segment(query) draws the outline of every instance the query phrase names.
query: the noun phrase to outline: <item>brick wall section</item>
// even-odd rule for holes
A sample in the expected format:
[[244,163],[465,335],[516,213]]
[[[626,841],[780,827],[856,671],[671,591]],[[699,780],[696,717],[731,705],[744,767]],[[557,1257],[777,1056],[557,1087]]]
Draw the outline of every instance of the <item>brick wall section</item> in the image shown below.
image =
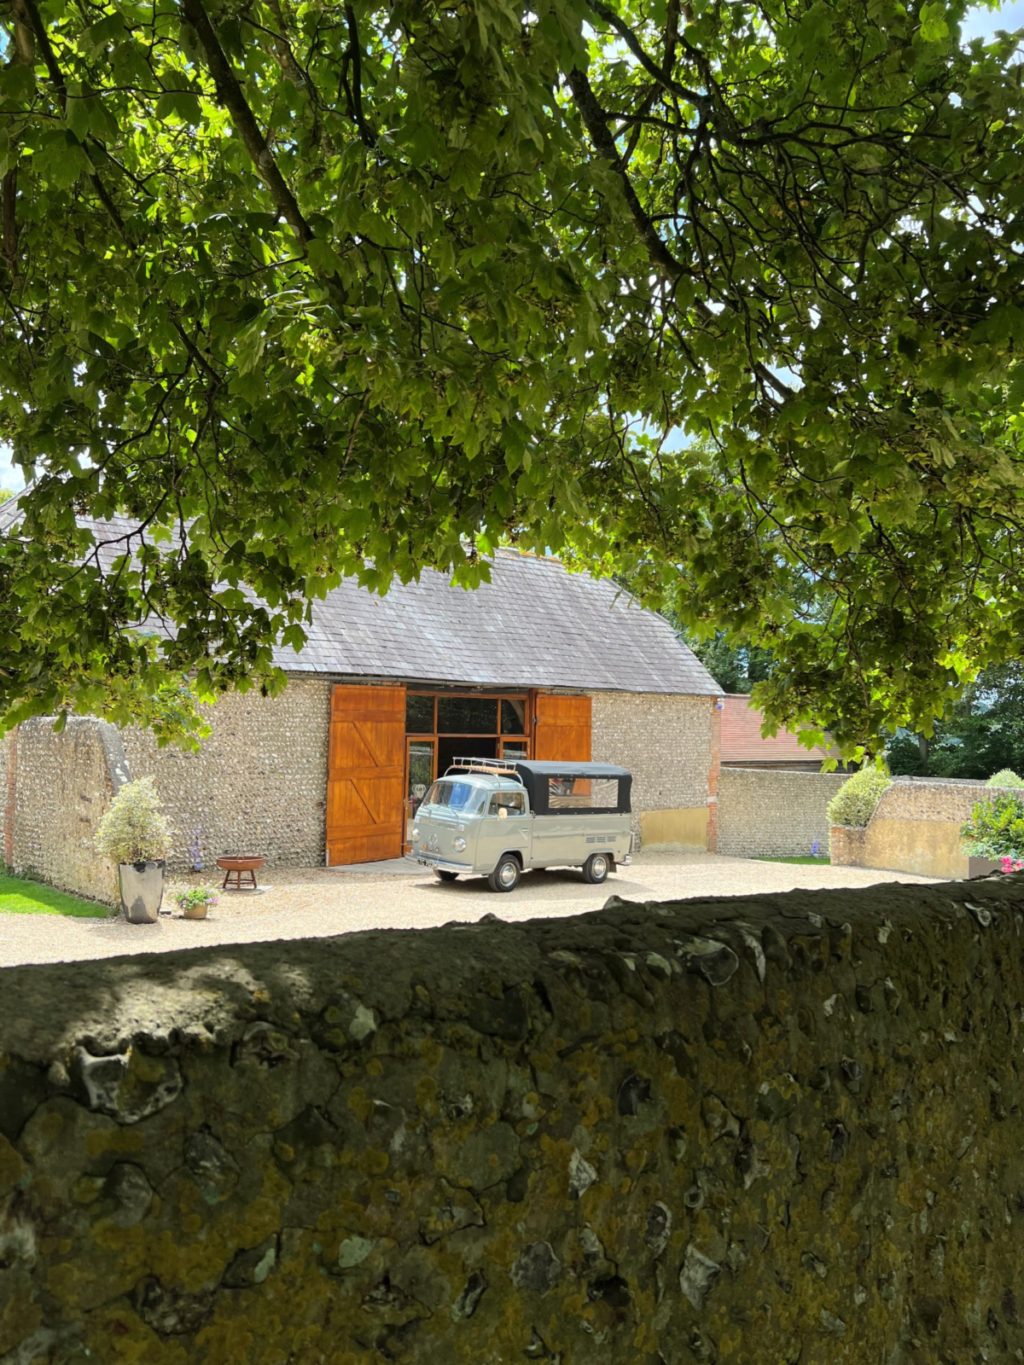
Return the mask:
[[847,779],[845,774],[795,772],[773,769],[748,769],[724,767],[720,771],[718,809],[718,853],[741,857],[809,855],[814,840],[819,841],[823,853],[827,852],[829,838],[828,803]]
[[707,807],[713,747],[712,717],[715,697],[705,697],[601,692],[592,694],[592,758],[596,761],[622,764],[633,773],[632,798],[635,831],[639,833],[639,813],[646,811],[703,809]]
[[[7,757],[5,791],[4,857],[16,873],[37,876],[60,888],[109,903],[117,901],[115,868],[97,853],[93,844],[97,825],[116,789],[128,778],[120,736],[113,726],[88,718],[70,718],[63,732],[55,732],[51,717],[24,722],[6,742]],[[16,766],[11,762],[16,751]]]
[[532,1359],[569,1365],[945,1365],[1024,1360],[1021,1265],[1024,1116],[1021,1109],[1024,887],[1011,877],[979,882],[610,906],[586,916],[242,945],[4,970],[0,1008],[0,1359],[11,1362],[171,1365],[313,1365],[507,1365]]
[[201,829],[206,868],[223,852],[255,853],[266,857],[270,865],[322,865],[325,857],[325,811],[331,682],[322,679],[292,678],[281,696],[268,699],[256,693],[230,693],[204,712],[213,730],[197,754],[157,746],[150,733],[136,728],[124,731],[124,743],[133,777],[152,775],[175,833],[175,846],[167,862],[172,871],[187,868],[187,847],[195,829]]

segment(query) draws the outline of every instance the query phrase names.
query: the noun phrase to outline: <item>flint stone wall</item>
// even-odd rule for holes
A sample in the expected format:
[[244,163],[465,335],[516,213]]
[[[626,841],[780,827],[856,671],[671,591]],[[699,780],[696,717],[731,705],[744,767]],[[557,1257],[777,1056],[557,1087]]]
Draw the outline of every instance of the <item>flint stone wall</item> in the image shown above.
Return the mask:
[[481,924],[14,969],[0,974],[0,1357],[5,1362],[145,1361],[147,1365],[341,1365],[392,1360],[417,1365],[502,1365],[522,1359],[590,1365],[817,1365],[954,1365],[1024,1359],[1024,1145],[1019,1064],[1024,1033],[1024,890],[1018,877],[979,882],[608,908],[576,919]]
[[9,861],[13,832],[12,824],[13,810],[13,776],[11,768],[10,753],[14,736],[9,732],[0,737],[0,862],[5,863]]
[[831,859],[834,865],[854,865],[943,878],[960,878],[968,876],[968,856],[962,848],[960,830],[977,802],[990,800],[1004,792],[978,781],[899,777],[885,790],[867,826],[846,830],[836,826],[831,833]]
[[632,771],[633,829],[639,840],[648,845],[667,843],[684,847],[706,848],[709,774],[713,765],[713,697],[597,692],[592,694],[592,754],[593,760],[621,764]]
[[120,735],[114,726],[88,718],[69,717],[63,731],[54,731],[52,718],[35,719],[24,722],[2,742],[4,782],[0,789],[0,856],[18,874],[38,877],[63,889],[110,904],[117,899],[116,868],[96,852],[94,840],[98,824],[113,795],[129,777]]
[[718,809],[718,853],[743,857],[809,855],[815,840],[823,852],[827,852],[829,837],[828,803],[848,778],[848,774],[761,769],[734,768],[723,766],[719,778]]
[[252,853],[265,856],[271,865],[323,865],[325,858],[325,811],[331,682],[317,678],[291,678],[280,696],[265,699],[255,692],[228,694],[201,712],[212,728],[198,753],[189,753],[170,746],[160,749],[150,732],[136,727],[124,731],[125,749],[134,779],[152,775],[175,834],[175,844],[167,863],[172,872],[189,869],[188,847],[198,830],[205,868],[215,870],[215,857],[225,853]]

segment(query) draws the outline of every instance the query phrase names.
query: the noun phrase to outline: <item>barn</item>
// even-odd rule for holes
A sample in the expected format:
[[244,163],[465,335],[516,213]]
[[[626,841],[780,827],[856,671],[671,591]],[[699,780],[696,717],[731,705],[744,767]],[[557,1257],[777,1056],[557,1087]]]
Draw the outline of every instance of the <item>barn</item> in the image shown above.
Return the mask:
[[[428,783],[460,755],[609,761],[632,769],[636,831],[643,843],[702,849],[714,845],[719,686],[663,618],[643,608],[613,582],[569,571],[555,559],[499,549],[491,564],[491,581],[470,592],[433,570],[381,597],[347,580],[316,605],[304,648],[277,650],[276,661],[289,679],[281,695],[229,694],[207,710],[211,732],[198,754],[158,748],[149,732],[130,728],[116,733],[114,763],[132,778],[152,775],[178,835],[171,866],[188,866],[190,846],[209,860],[226,851],[255,851],[277,864],[338,866],[373,862],[402,854],[410,811]],[[84,776],[82,750],[93,722],[80,721],[59,736],[44,721],[24,724],[0,745],[0,819],[8,863],[44,869],[53,861],[37,846],[47,821],[35,808],[44,789],[95,805]]]

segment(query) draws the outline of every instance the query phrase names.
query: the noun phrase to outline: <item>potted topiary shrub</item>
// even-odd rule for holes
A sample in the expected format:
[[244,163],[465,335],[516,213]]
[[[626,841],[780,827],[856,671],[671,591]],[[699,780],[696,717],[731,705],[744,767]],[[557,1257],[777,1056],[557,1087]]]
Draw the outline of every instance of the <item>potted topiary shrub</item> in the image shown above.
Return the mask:
[[[961,828],[961,836],[968,859],[968,874],[973,877],[1003,870],[1013,870],[1013,865],[1024,858],[1024,792],[1018,795],[1007,792],[990,800],[975,803],[970,818]],[[1004,860],[1009,860],[1010,868],[1004,868]]]
[[133,923],[156,923],[162,900],[166,854],[171,842],[170,827],[160,808],[159,799],[152,778],[144,778],[126,784],[116,793],[98,826],[95,842],[97,850],[117,865],[121,903],[126,918]]

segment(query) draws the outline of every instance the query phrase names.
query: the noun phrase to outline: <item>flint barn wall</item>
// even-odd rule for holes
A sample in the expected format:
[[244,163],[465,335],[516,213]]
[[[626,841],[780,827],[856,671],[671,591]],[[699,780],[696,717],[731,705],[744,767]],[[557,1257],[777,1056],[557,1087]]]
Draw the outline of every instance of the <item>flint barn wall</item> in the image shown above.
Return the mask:
[[[203,711],[212,731],[196,754],[157,745],[150,732],[134,727],[120,731],[89,718],[72,718],[63,734],[54,733],[51,720],[31,721],[0,743],[0,854],[18,871],[30,871],[68,889],[109,901],[114,895],[114,873],[91,848],[95,825],[113,792],[104,745],[116,743],[122,778],[152,776],[175,836],[167,861],[169,871],[185,871],[190,865],[189,847],[198,835],[206,869],[224,852],[259,853],[272,865],[322,865],[325,855],[325,819],[331,680],[294,676],[278,698],[232,692]],[[705,848],[712,745],[712,698],[598,693],[593,696],[593,758],[627,765],[633,772],[634,825],[643,843]]]
[[832,862],[837,865],[854,865],[942,878],[959,878],[968,876],[968,857],[961,846],[960,829],[977,802],[989,800],[998,793],[982,782],[903,777],[895,779],[884,793],[867,827],[850,835],[832,831]]
[[70,717],[61,733],[54,730],[52,717],[25,721],[3,741],[3,784],[0,788],[0,809],[4,821],[0,854],[15,873],[38,877],[62,889],[111,904],[117,897],[115,868],[95,851],[94,842],[97,826],[113,794],[128,777],[120,735],[114,726],[91,719]]
[[713,763],[713,697],[599,692],[592,694],[592,756],[595,761],[618,763],[629,768],[633,774],[632,797],[635,830],[644,846],[673,846],[702,849],[707,847],[709,779]]
[[493,1365],[524,1359],[634,1365],[1012,1361],[1024,1356],[1021,1268],[1024,1115],[1018,1102],[1024,989],[1024,895],[1009,881],[902,887],[609,908],[577,919],[480,924],[6,970],[0,1015],[0,1359],[142,1361],[149,1365],[280,1365],[281,1361]]
[[230,693],[202,712],[213,729],[197,754],[158,746],[150,733],[135,727],[124,732],[125,748],[133,778],[152,775],[175,832],[175,848],[167,863],[173,871],[188,868],[188,846],[198,830],[207,868],[221,853],[257,853],[274,865],[322,865],[325,857],[325,811],[331,682],[322,679],[292,678],[281,695],[267,699],[256,693]]
[[816,840],[822,853],[828,853],[829,837],[828,803],[847,779],[847,774],[795,772],[777,769],[748,769],[723,766],[719,773],[717,852],[741,857],[809,855]]
[[12,817],[13,813],[13,779],[11,773],[9,755],[14,736],[10,733],[0,737],[0,863],[10,863],[11,850],[8,846],[13,837]]

